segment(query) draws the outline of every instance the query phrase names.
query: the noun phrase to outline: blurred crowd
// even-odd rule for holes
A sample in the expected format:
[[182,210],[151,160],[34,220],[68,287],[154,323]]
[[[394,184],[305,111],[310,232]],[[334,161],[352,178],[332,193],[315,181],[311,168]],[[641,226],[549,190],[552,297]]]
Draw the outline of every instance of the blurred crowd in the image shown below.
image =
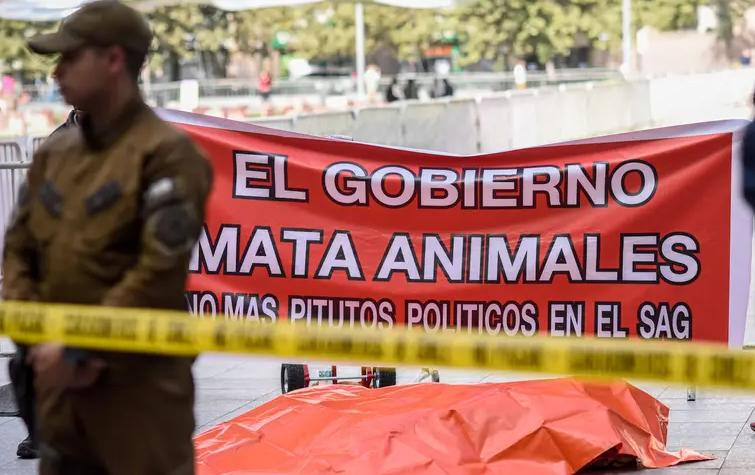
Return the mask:
[[[427,100],[454,96],[454,87],[446,76],[438,76],[431,82],[421,83],[411,78],[383,78],[376,66],[370,65],[364,74],[364,95],[360,96],[354,93],[286,94],[278,92],[270,75],[261,74],[256,86],[256,95],[252,97],[224,98],[213,98],[196,102],[187,108],[176,101],[156,101],[148,95],[147,102],[153,106],[186,110],[196,113],[242,121],[258,120],[263,118],[348,110],[361,107],[378,106],[405,100]],[[0,139],[28,136],[46,136],[66,119],[68,108],[50,87],[44,84],[31,88],[24,88],[13,76],[5,75],[0,83]]]
[[32,103],[31,97],[12,76],[4,75],[0,83],[0,138],[45,135],[55,128],[65,117],[67,107],[62,104],[55,106],[48,105],[44,106],[38,106]]

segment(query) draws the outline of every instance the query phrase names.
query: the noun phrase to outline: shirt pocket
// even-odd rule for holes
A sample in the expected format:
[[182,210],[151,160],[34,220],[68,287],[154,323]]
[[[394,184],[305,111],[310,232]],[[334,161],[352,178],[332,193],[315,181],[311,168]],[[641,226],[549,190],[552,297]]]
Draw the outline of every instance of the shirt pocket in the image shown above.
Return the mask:
[[63,204],[63,197],[54,183],[48,180],[43,183],[36,192],[36,196],[30,199],[28,221],[28,228],[37,245],[45,248],[59,231],[61,224]]
[[138,212],[140,200],[137,186],[124,179],[113,178],[88,188],[77,208],[81,218],[81,225],[74,244],[78,251],[86,253],[95,253],[115,247],[134,246],[133,241],[139,237],[137,231],[139,219]]

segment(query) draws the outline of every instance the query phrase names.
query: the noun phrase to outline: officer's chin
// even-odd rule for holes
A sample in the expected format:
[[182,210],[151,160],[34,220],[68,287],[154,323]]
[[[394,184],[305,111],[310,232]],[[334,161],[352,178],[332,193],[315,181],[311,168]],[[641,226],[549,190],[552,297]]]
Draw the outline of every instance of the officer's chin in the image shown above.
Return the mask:
[[75,109],[82,109],[81,105],[81,101],[77,100],[74,95],[73,97],[69,92],[68,94],[61,92],[61,94],[64,100],[67,104],[71,106]]
[[71,97],[70,93],[67,89],[60,87],[59,90],[62,97],[64,101],[68,104],[73,105],[71,101]]

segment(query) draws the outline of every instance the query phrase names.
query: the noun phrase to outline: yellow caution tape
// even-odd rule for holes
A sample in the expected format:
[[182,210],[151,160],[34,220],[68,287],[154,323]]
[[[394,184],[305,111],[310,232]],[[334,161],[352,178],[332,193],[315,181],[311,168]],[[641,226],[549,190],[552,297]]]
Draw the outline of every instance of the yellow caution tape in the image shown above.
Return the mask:
[[471,368],[510,371],[537,372],[599,378],[631,378],[693,385],[738,388],[755,388],[755,352],[729,351],[726,346],[685,342],[652,342],[632,340],[569,339],[539,336],[533,337],[517,337],[446,333],[432,334],[401,328],[372,330],[368,329],[307,326],[285,322],[273,323],[193,318],[184,312],[0,301],[0,333],[20,342],[33,344],[45,341],[56,341],[77,347],[115,351],[181,355],[194,355],[204,352],[224,352],[279,356],[295,359],[313,359],[371,364]]

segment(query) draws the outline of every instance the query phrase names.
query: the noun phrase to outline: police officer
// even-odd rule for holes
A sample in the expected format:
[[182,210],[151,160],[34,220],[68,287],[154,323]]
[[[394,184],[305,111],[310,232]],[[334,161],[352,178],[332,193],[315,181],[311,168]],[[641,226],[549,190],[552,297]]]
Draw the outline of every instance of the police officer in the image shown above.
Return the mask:
[[[57,32],[32,38],[27,43],[35,53],[60,55],[54,74],[65,100],[83,113],[78,127],[66,129],[47,140],[36,153],[7,233],[3,264],[5,299],[115,306],[182,309],[189,257],[204,218],[204,207],[211,184],[211,168],[189,138],[158,118],[143,102],[136,83],[153,35],[142,15],[116,0],[100,0],[88,3],[64,21]],[[31,346],[27,360],[34,370],[42,474],[190,474],[194,472],[192,433],[194,429],[192,359],[82,350],[49,343]]]

